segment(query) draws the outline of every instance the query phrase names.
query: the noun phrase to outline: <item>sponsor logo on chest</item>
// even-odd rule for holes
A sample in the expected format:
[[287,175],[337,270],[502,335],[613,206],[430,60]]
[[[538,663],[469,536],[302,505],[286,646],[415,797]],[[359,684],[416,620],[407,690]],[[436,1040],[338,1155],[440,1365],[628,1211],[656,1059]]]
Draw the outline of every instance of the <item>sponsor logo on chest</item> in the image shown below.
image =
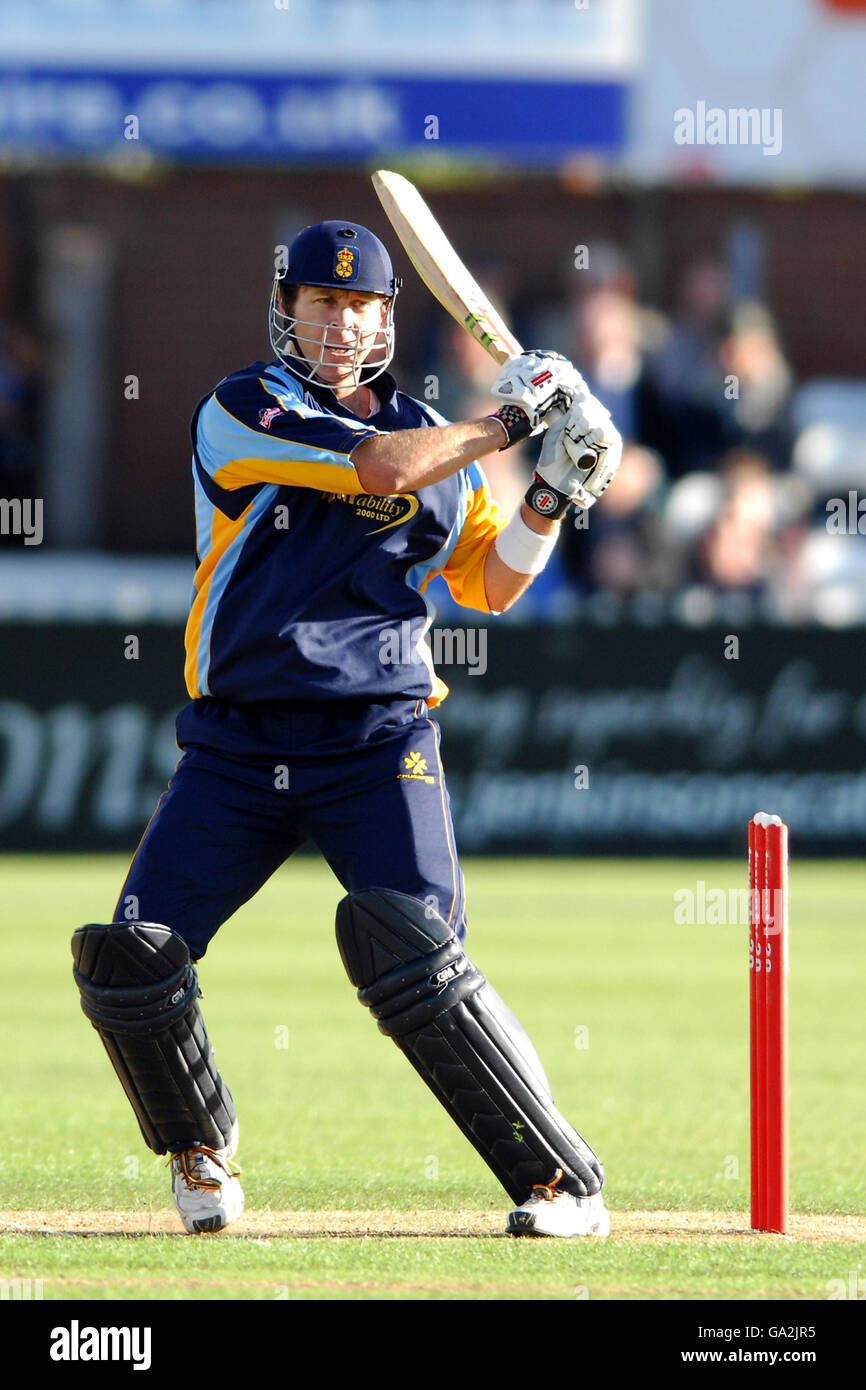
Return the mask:
[[352,507],[356,517],[376,523],[367,529],[365,534],[371,535],[408,522],[417,512],[420,506],[419,499],[413,494],[402,494],[390,496],[380,496],[365,494],[353,495],[333,493],[325,493],[323,498],[329,502],[339,502]]

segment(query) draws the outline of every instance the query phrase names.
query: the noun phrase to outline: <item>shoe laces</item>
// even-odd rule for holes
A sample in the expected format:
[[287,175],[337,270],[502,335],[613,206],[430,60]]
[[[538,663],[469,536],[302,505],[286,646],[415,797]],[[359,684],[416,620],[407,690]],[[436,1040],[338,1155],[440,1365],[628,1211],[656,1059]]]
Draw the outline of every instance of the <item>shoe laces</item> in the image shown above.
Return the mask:
[[555,1171],[554,1177],[549,1184],[534,1184],[532,1190],[532,1196],[545,1201],[552,1201],[556,1198],[565,1194],[561,1191],[556,1191],[557,1184],[563,1179],[563,1170],[560,1168]]
[[222,1183],[220,1179],[207,1177],[201,1171],[206,1159],[210,1159],[223,1169],[229,1177],[239,1177],[243,1174],[240,1168],[225,1157],[223,1153],[208,1146],[198,1145],[170,1155],[169,1163],[178,1158],[182,1174],[188,1188],[199,1188],[217,1191],[221,1189]]

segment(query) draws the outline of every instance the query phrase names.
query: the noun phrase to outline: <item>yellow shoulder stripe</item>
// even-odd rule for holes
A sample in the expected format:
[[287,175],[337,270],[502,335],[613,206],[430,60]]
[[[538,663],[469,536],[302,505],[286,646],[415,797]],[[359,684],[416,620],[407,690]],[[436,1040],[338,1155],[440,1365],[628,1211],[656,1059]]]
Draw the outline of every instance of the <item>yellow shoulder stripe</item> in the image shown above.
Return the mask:
[[362,486],[353,464],[331,464],[312,461],[287,460],[251,457],[232,460],[214,473],[214,482],[230,491],[257,482],[288,486],[304,487],[325,492],[334,492],[354,496],[368,491]]

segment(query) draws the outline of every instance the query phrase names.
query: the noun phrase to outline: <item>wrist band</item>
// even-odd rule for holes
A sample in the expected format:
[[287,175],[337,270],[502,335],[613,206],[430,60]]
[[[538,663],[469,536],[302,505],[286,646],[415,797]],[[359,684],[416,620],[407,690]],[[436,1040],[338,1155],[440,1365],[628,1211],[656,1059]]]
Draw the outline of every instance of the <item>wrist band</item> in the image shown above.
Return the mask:
[[567,495],[560,492],[547,483],[536,473],[525,495],[524,500],[531,510],[542,516],[551,519],[558,519],[564,515],[573,499]]
[[559,527],[550,535],[538,534],[527,526],[518,510],[503,530],[496,535],[494,547],[499,557],[510,569],[522,574],[536,575],[544,569],[559,536]]
[[506,403],[495,412],[487,418],[496,419],[503,428],[506,435],[506,443],[500,447],[499,452],[530,436],[532,432],[532,425],[526,412],[520,407]]

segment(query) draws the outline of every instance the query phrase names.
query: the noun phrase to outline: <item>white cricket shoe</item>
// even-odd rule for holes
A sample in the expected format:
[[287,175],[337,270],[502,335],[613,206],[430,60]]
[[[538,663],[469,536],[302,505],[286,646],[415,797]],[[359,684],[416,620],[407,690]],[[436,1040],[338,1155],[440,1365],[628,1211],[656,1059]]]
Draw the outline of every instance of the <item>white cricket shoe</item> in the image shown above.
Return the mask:
[[239,1179],[242,1171],[230,1162],[237,1148],[238,1129],[236,1121],[228,1145],[218,1150],[205,1146],[194,1146],[172,1155],[170,1160],[175,1204],[188,1233],[211,1233],[219,1231],[241,1214],[244,1208],[244,1195]]
[[562,1237],[589,1236],[606,1237],[610,1230],[610,1220],[601,1192],[588,1197],[578,1198],[567,1192],[554,1190],[563,1173],[560,1168],[549,1185],[536,1184],[529,1199],[508,1214],[507,1233],[517,1236],[558,1236]]

